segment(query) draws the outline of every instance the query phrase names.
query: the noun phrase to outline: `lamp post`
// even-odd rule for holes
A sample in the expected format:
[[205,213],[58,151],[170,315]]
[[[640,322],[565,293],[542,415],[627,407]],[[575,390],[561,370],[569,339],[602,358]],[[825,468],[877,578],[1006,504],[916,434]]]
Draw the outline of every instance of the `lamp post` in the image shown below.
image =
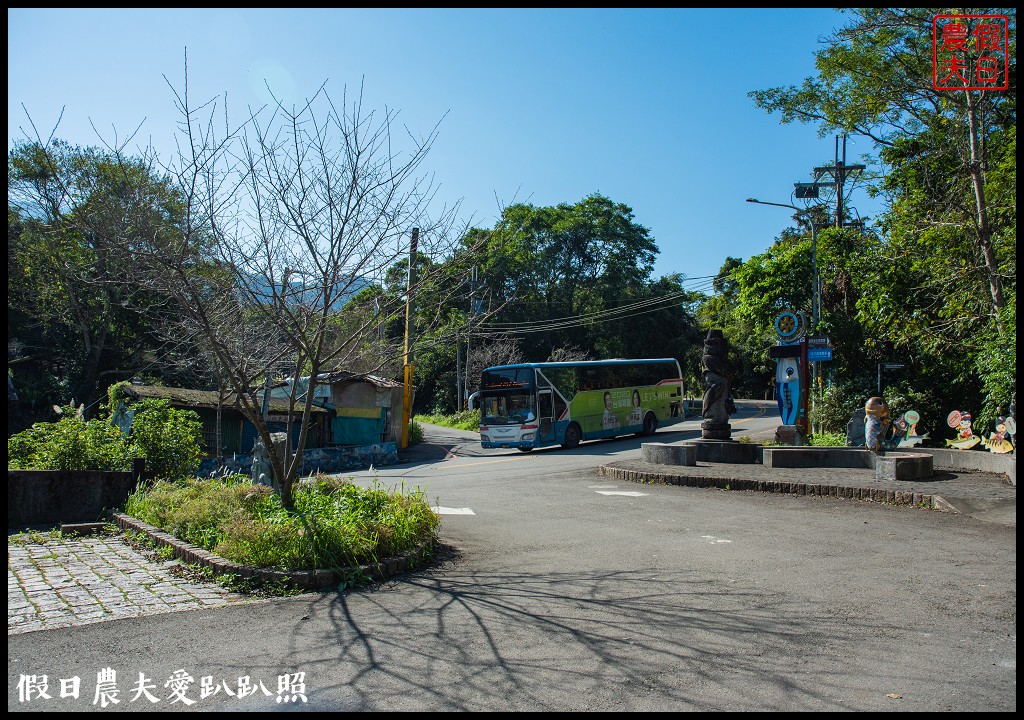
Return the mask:
[[[810,225],[812,236],[812,317],[811,332],[817,332],[820,319],[820,283],[818,273],[816,251],[816,243],[817,227],[810,209],[798,207],[790,204],[762,201],[752,198],[746,198],[747,202],[758,204],[782,207],[792,209],[800,216],[804,216]],[[818,362],[811,362],[812,370],[812,384],[816,385],[818,381]]]
[[816,248],[816,242],[817,226],[809,209],[787,204],[762,201],[752,198],[747,198],[746,201],[751,203],[789,208],[797,212],[797,214],[805,217],[810,225],[812,234],[812,332],[816,332],[820,319],[820,286],[817,267]]

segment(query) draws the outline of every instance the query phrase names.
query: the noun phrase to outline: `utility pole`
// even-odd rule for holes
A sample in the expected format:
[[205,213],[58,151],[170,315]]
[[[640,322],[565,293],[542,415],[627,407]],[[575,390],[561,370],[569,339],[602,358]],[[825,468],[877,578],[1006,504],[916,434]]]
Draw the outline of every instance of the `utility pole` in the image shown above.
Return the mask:
[[[846,221],[844,202],[844,184],[851,174],[858,174],[867,167],[862,164],[846,165],[846,137],[845,133],[842,137],[842,156],[840,160],[839,135],[835,139],[835,159],[833,165],[814,168],[815,185],[826,186],[831,185],[836,188],[836,212],[835,225],[838,229],[856,224]],[[829,176],[829,181],[821,182],[821,178]],[[806,184],[797,184],[798,188]]]
[[469,405],[470,367],[470,347],[472,323],[475,312],[474,294],[478,284],[478,274],[479,270],[477,266],[472,266],[469,283],[470,292],[469,295],[469,316],[467,328],[465,379],[463,386],[465,396],[463,400],[463,409],[468,409]]
[[462,397],[463,397],[461,385],[462,381],[461,376],[461,351],[459,333],[456,328],[456,404],[457,402],[456,411],[460,411],[462,408]]
[[[845,196],[844,186],[851,174],[858,174],[864,170],[866,166],[862,164],[847,165],[846,160],[846,146],[847,134],[842,135],[842,154],[840,158],[840,136],[835,137],[834,165],[814,168],[814,174],[815,184],[835,186],[836,193],[835,227],[842,228],[859,224],[846,220]],[[815,390],[820,392],[821,376],[820,369],[816,361],[813,374],[815,381],[819,387]],[[820,313],[820,279],[815,274],[815,289],[818,299],[818,309]],[[825,176],[831,179],[826,182],[820,182]],[[815,325],[819,318],[815,317]]]
[[419,232],[419,228],[413,228],[411,237],[407,283],[404,358],[404,379],[403,410],[401,444],[402,449],[408,447],[408,431],[411,418],[412,402],[413,358],[411,343],[411,337],[413,329],[412,302],[412,296],[415,279],[415,266]]

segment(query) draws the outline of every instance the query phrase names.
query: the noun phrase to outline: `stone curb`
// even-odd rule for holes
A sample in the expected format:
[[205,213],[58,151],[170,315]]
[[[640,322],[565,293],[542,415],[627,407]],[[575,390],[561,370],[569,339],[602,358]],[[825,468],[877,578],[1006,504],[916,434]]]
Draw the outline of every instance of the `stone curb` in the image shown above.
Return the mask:
[[216,575],[231,574],[244,578],[292,584],[306,591],[322,590],[335,587],[354,573],[359,572],[380,581],[419,566],[434,553],[434,544],[429,542],[407,553],[375,563],[343,568],[300,571],[284,571],[236,563],[190,544],[126,514],[114,512],[111,517],[120,528],[144,533],[159,547],[168,546],[173,549],[174,557],[185,563],[207,567]]
[[610,466],[600,466],[598,475],[615,479],[648,484],[655,483],[701,488],[714,488],[726,490],[737,490],[849,499],[905,506],[921,507],[940,510],[951,510],[950,506],[938,495],[878,488],[865,488],[837,485],[752,479],[678,475],[666,473],[640,471]]

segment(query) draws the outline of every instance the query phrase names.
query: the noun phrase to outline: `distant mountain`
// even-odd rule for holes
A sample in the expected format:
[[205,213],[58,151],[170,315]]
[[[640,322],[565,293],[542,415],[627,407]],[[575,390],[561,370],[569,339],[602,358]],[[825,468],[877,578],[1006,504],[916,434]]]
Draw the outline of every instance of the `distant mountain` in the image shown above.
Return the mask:
[[[363,278],[349,276],[339,281],[336,287],[341,294],[331,303],[330,311],[336,312],[346,305],[352,298],[364,289],[374,284]],[[320,306],[320,288],[304,284],[301,277],[289,278],[287,295],[292,302]],[[248,285],[249,290],[258,298],[263,297],[268,303],[272,300],[275,294],[269,281],[264,277],[252,277]],[[277,294],[281,295],[281,286],[277,285]]]

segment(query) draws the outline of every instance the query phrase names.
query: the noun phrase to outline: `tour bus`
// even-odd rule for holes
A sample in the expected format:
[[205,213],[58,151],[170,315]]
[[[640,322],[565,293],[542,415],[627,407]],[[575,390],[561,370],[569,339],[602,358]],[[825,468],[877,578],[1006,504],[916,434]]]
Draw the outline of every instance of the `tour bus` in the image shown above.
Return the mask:
[[673,358],[511,364],[487,368],[483,371],[478,397],[481,412],[480,431],[482,448],[517,448],[524,452],[558,444],[567,448],[577,447],[580,441],[631,434],[651,435],[660,428],[685,420],[684,388],[679,363]]

